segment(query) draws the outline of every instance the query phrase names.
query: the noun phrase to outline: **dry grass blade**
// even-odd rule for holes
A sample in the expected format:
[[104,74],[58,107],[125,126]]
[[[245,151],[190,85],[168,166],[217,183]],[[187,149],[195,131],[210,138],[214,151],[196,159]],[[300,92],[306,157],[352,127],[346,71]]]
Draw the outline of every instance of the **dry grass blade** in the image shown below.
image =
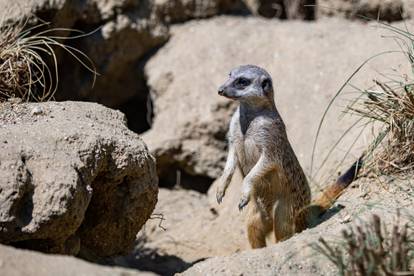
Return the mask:
[[[321,130],[327,116],[327,115],[333,104],[342,93],[345,87],[350,84],[351,80],[355,77],[362,68],[372,60],[380,56],[387,54],[396,53],[396,51],[385,51],[380,53],[379,53],[367,59],[358,66],[356,70],[352,73],[335,94],[328,104],[324,111],[320,121],[318,125],[315,137],[312,148],[310,168],[310,174],[312,177],[313,173],[314,162],[317,144]],[[337,142],[338,143],[345,137],[341,137]],[[330,152],[325,158],[329,158]],[[321,169],[320,167],[319,170]]]
[[48,28],[48,24],[44,23],[27,29],[24,21],[16,25],[3,25],[0,29],[0,102],[4,101],[12,97],[20,98],[24,101],[46,101],[52,99],[56,92],[59,80],[58,71],[58,62],[55,51],[58,48],[65,50],[74,57],[77,61],[94,75],[94,81],[97,74],[93,63],[84,53],[77,49],[62,43],[61,41],[77,38],[89,35],[90,34],[82,34],[68,37],[53,35],[57,33],[67,32],[74,33],[80,32],[75,30],[58,28]]
[[386,232],[386,227],[382,225],[380,217],[374,215],[371,223],[351,229],[342,231],[343,242],[339,245],[334,245],[321,238],[318,243],[313,245],[314,249],[328,258],[337,268],[340,275],[346,276],[381,275],[414,275],[413,265],[414,263],[414,232],[405,224],[401,226],[398,222],[392,227],[391,233]]

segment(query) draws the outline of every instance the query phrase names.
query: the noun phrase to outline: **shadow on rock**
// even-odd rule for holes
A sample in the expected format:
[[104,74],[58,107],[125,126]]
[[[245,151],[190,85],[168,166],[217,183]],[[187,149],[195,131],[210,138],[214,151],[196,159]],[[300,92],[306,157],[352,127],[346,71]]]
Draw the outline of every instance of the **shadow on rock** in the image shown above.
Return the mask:
[[310,225],[309,226],[308,228],[313,228],[324,222],[328,220],[332,217],[336,215],[338,213],[343,209],[346,207],[342,206],[344,205],[338,204],[329,209],[323,214],[314,222]]
[[198,262],[205,259],[198,260],[192,263],[185,262],[185,261],[178,257],[173,255],[163,254],[159,252],[155,249],[147,248],[145,246],[145,240],[140,238],[137,242],[134,251],[130,255],[126,256],[118,257],[112,260],[107,264],[119,266],[136,269],[142,271],[147,271],[155,273],[160,275],[167,276],[182,272],[186,270],[193,265]]

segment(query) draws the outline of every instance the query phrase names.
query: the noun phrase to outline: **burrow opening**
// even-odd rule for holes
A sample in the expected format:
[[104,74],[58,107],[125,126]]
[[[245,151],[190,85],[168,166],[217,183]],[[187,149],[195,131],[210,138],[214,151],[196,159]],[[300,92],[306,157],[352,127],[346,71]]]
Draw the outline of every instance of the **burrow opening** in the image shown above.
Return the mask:
[[133,131],[140,134],[150,129],[151,128],[154,116],[153,107],[153,103],[150,95],[150,91],[144,79],[144,77],[140,86],[140,91],[134,96],[123,104],[118,107],[117,109],[124,113],[127,119],[128,128]]
[[174,165],[163,172],[159,174],[159,186],[164,188],[173,189],[188,189],[197,191],[201,193],[207,193],[214,180],[214,179],[206,176],[196,175],[192,175],[179,168]]

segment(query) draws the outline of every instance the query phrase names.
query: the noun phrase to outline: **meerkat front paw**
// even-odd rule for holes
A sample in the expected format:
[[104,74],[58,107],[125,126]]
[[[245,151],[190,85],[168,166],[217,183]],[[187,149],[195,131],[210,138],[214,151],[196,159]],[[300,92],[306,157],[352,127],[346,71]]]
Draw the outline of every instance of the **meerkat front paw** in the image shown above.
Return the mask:
[[240,200],[239,203],[238,207],[240,212],[241,210],[242,212],[242,210],[248,203],[250,199],[250,197],[248,196],[243,195]]
[[216,194],[217,203],[220,204],[221,204],[225,194],[225,190],[220,188],[218,188]]

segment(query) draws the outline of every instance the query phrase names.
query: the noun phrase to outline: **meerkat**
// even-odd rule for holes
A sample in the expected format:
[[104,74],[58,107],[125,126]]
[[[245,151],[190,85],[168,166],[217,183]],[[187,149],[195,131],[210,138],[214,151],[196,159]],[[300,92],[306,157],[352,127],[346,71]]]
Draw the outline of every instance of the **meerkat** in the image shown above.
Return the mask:
[[219,95],[240,102],[238,107],[231,119],[228,135],[228,155],[225,167],[216,193],[217,201],[220,205],[237,166],[239,166],[243,178],[241,198],[238,207],[241,211],[247,204],[247,233],[249,242],[252,248],[258,248],[266,246],[266,236],[273,231],[276,242],[284,240],[308,227],[325,211],[330,208],[335,200],[350,183],[355,179],[361,165],[362,158],[356,162],[332,185],[323,192],[321,197],[311,203],[311,194],[308,182],[288,139],[284,123],[275,105],[272,79],[268,72],[258,66],[250,65],[243,65],[232,70],[227,81],[218,90]]

